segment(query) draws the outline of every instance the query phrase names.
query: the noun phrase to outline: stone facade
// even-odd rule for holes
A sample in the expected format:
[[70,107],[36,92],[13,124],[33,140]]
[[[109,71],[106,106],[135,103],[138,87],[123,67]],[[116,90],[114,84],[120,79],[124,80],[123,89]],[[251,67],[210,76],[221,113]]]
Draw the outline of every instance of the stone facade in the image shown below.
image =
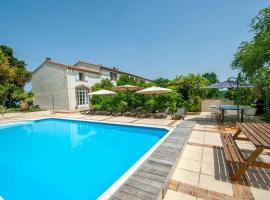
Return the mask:
[[65,110],[70,108],[69,99],[67,75],[66,76],[67,70],[64,68],[62,68],[50,63],[46,63],[36,71],[33,73],[32,84],[32,91],[33,91],[35,95],[34,100],[35,98],[35,104],[40,106],[43,109],[52,110],[53,108],[58,109]]

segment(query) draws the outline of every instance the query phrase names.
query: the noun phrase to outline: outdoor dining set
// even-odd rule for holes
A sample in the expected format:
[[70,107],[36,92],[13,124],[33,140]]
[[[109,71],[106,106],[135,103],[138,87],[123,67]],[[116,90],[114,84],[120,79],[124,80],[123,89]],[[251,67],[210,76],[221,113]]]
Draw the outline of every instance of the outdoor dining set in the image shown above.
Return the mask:
[[[224,122],[227,117],[232,123],[231,118],[234,118],[235,122],[233,125],[236,131],[233,134],[225,132],[220,134],[220,136],[226,160],[232,167],[231,180],[239,180],[251,166],[252,167],[263,168],[270,169],[270,163],[265,161],[260,158],[260,155],[264,153],[264,154],[269,155],[270,147],[270,124],[262,121],[254,120],[256,115],[256,108],[252,108],[244,106],[228,105],[221,105],[217,106],[211,105],[212,114],[216,117],[218,117],[220,123],[224,127]],[[238,141],[247,141],[254,147],[253,150],[241,149]]]
[[256,116],[256,113],[257,109],[246,106],[228,105],[211,105],[210,107],[213,116],[219,118],[221,122],[224,122],[227,118],[231,123],[233,120],[242,122],[245,120],[249,121],[250,120],[254,120]]
[[[231,177],[232,180],[236,180],[240,178],[250,167],[254,167],[270,169],[270,163],[268,163],[263,160],[259,159],[259,157],[263,152],[268,151],[265,155],[269,155],[270,145],[270,124],[264,123],[239,123],[239,122],[235,124],[237,129],[234,134],[224,133],[220,135],[225,155],[227,162],[233,164],[234,168],[233,173]],[[237,142],[238,141],[248,141],[255,147],[254,150],[249,151],[249,155],[245,156],[243,151],[241,151]]]

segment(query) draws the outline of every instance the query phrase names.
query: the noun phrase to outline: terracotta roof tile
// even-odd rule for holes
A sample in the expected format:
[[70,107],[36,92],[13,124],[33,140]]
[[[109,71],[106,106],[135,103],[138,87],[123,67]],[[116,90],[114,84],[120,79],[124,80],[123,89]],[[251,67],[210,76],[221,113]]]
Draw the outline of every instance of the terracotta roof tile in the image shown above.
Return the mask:
[[57,65],[58,66],[74,70],[79,71],[89,72],[99,74],[101,73],[94,70],[90,69],[86,67],[80,66],[75,66],[63,64],[50,60],[46,60],[45,63],[47,62],[53,64]]
[[61,67],[73,70],[87,72],[99,74],[101,74],[100,70],[103,69],[114,72],[118,72],[118,73],[127,75],[142,79],[144,80],[151,81],[150,79],[144,78],[140,76],[134,75],[136,74],[132,74],[125,72],[121,71],[116,68],[112,68],[106,67],[100,64],[93,64],[83,61],[78,61],[76,64],[72,65],[68,65],[56,62],[49,59],[46,59],[41,65],[41,66],[36,69],[33,73],[38,69],[44,64],[46,63],[50,63]]

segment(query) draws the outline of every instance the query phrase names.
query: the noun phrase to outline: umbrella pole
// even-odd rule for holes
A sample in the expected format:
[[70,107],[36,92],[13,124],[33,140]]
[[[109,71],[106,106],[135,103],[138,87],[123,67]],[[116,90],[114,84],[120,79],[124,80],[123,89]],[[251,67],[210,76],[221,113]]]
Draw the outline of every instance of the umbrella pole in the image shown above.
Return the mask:
[[239,107],[240,109],[239,100],[239,81],[240,80],[236,79],[237,85],[236,97],[237,103],[237,113],[238,123],[240,120],[240,112]]
[[240,120],[240,114],[239,110],[240,112],[239,108],[240,110],[239,99],[239,89],[240,83],[239,79],[240,77],[240,73],[238,73],[238,77],[236,78],[232,77],[228,78],[228,82],[230,82],[230,79],[234,79],[236,82],[236,99],[237,103],[236,101],[237,105],[237,119],[239,123]]
[[128,90],[125,91],[126,100],[127,108],[130,109],[130,107],[128,106],[130,106],[128,101],[129,99],[128,94],[129,96]]

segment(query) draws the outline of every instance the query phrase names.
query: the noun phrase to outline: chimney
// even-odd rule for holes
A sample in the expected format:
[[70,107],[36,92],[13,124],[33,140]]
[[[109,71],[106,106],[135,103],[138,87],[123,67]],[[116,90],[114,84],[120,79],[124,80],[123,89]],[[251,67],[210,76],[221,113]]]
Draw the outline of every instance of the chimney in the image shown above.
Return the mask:
[[48,57],[44,60],[47,61],[51,61],[51,58]]

